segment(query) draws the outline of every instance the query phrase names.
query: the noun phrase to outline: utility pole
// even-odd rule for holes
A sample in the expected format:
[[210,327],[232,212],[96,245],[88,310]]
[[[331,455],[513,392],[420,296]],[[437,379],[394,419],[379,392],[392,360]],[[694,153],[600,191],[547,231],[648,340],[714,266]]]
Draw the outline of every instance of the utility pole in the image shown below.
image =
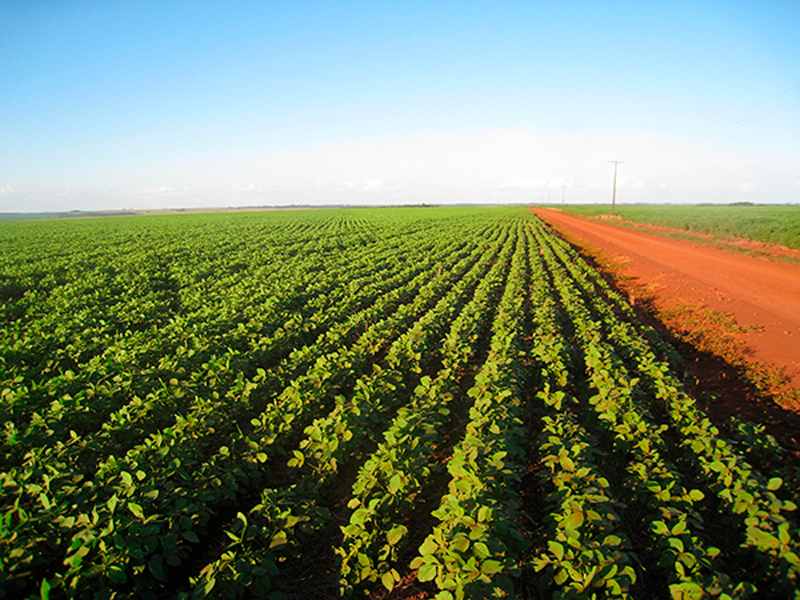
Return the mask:
[[567,186],[565,185],[561,185],[563,186],[560,186],[562,190],[562,208],[564,207],[565,203],[565,190]]
[[624,161],[616,160],[610,160],[609,163],[613,163],[615,165],[614,170],[613,190],[612,197],[612,216],[615,216],[615,206],[616,190],[617,172],[617,168],[618,164],[624,163]]

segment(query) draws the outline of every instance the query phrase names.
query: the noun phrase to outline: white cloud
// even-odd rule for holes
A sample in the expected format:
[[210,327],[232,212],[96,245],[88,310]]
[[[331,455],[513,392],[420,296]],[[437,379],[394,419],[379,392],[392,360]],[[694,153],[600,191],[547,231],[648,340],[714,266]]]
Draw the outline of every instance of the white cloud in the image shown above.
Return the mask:
[[521,190],[552,190],[560,188],[563,186],[571,187],[575,184],[571,178],[564,176],[549,177],[551,178],[529,177],[514,177],[502,183],[492,186],[493,189],[502,190],[510,190],[514,189]]
[[371,178],[369,179],[359,181],[349,180],[342,182],[342,186],[349,191],[355,191],[368,193],[375,192],[400,191],[402,187],[395,183],[378,178]]
[[748,181],[744,182],[739,185],[739,189],[743,192],[749,192],[753,190],[755,186],[752,182]]
[[800,187],[800,180],[795,182],[793,184],[794,187]]
[[17,193],[10,184],[7,184],[0,188],[0,194],[12,194]]
[[618,182],[617,187],[621,189],[639,189],[643,188],[646,184],[644,180],[640,179],[632,180],[621,178]]
[[[251,182],[247,184],[237,182],[232,185],[232,190],[235,192],[254,192],[258,193],[266,191],[265,188],[256,185],[255,183]],[[268,189],[274,190],[274,185]]]
[[145,195],[164,195],[183,192],[188,191],[185,189],[181,190],[168,186],[159,186],[161,187],[146,189],[141,191],[140,194]]
[[541,178],[531,177],[514,177],[493,187],[496,189],[524,189],[528,190],[535,189],[543,189],[546,185],[546,180]]

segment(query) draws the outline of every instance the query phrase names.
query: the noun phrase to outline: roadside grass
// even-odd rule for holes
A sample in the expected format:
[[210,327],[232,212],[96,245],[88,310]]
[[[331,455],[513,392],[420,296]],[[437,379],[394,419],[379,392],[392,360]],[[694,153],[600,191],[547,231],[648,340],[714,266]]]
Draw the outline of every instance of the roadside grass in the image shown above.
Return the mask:
[[[722,237],[718,235],[701,232],[686,232],[667,229],[660,226],[649,225],[621,219],[609,221],[617,226],[639,232],[652,233],[654,227],[659,227],[658,234],[668,238],[704,244],[729,252],[733,252],[756,258],[764,258],[778,262],[787,262],[800,266],[800,258],[792,255],[776,253],[771,249],[777,247],[768,243],[769,251],[754,245],[754,240],[742,238],[732,238],[728,236]],[[761,244],[768,244],[765,242],[757,242]]]
[[687,227],[682,230],[644,220],[629,220],[619,215],[613,217],[603,214],[597,214],[596,206],[588,207],[569,207],[565,212],[575,215],[584,217],[633,231],[651,233],[656,229],[659,236],[667,238],[703,244],[729,252],[733,252],[756,258],[763,258],[777,262],[784,262],[800,266],[800,256],[797,249],[778,244],[747,238],[711,232],[699,229],[693,230]]
[[[664,227],[689,233],[710,235],[725,241],[740,239],[753,240],[770,244],[777,244],[789,248],[800,249],[800,206],[775,205],[617,205],[616,214],[626,221]],[[608,215],[609,209],[608,205],[582,205],[565,207],[565,212],[594,217]]]

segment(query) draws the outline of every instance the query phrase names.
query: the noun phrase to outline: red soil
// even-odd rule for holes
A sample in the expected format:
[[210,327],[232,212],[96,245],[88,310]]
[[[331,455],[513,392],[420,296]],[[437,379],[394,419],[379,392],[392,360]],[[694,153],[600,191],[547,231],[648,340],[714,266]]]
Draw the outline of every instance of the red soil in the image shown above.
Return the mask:
[[533,209],[537,215],[559,231],[624,261],[623,275],[632,277],[636,283],[646,286],[661,310],[682,303],[698,304],[715,311],[730,314],[740,326],[754,326],[752,331],[742,334],[752,360],[783,368],[792,388],[800,389],[800,265],[770,260],[768,254],[786,254],[785,249],[772,251],[760,244],[758,257],[726,251],[707,244],[665,237],[654,233],[630,230],[592,220],[575,217],[553,209]]

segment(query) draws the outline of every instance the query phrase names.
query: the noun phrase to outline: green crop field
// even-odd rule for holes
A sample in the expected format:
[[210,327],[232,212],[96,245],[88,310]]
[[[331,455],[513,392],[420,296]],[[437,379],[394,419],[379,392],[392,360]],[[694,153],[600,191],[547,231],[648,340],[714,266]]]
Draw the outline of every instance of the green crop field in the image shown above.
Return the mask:
[[[667,227],[697,233],[705,233],[721,237],[743,238],[795,248],[800,248],[800,206],[734,205],[617,205],[616,214],[624,219],[635,222]],[[610,205],[583,205],[566,207],[566,211],[576,214],[593,216],[610,214]]]
[[775,440],[744,420],[718,430],[681,385],[679,357],[581,257],[525,208],[396,208],[253,212],[0,223],[0,429],[1,439],[0,598],[407,598],[745,598],[800,598],[800,535],[796,521],[797,473]]

